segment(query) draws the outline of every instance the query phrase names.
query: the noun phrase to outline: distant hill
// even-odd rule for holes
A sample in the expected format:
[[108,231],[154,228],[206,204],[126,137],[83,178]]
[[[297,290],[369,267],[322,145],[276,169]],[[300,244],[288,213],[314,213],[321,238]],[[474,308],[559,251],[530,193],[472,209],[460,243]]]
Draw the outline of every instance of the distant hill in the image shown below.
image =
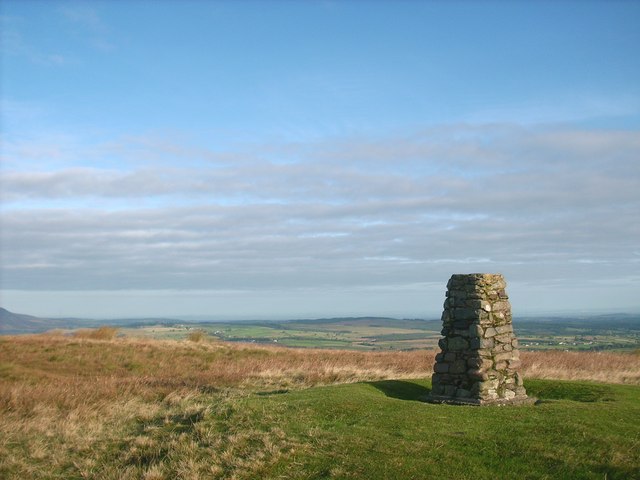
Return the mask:
[[0,307],[0,334],[4,335],[22,333],[38,333],[57,328],[65,328],[68,324],[66,320],[44,318],[23,314],[14,313]]
[[144,318],[122,319],[112,319],[108,320],[73,318],[45,318],[24,314],[14,313],[4,308],[0,308],[0,335],[40,333],[55,329],[64,329],[91,328],[103,325],[137,327],[152,324],[165,324],[188,323],[182,320],[162,318]]
[[[440,331],[441,323],[440,319],[400,319],[384,317],[342,317],[311,319],[273,320],[197,321],[177,318],[132,318],[110,319],[47,318],[15,313],[0,307],[0,335],[39,333],[54,329],[94,328],[103,325],[118,327],[138,328],[153,325],[171,326],[188,324],[203,327],[210,326],[212,331],[219,330],[221,326],[237,330],[234,335],[224,337],[228,340],[247,341],[263,340],[271,342],[276,338],[281,342],[281,336],[272,336],[273,331],[325,332],[350,332],[354,335],[358,334],[366,339],[370,337],[379,342],[391,335],[396,340],[407,340],[416,336],[424,337],[425,332]],[[518,317],[514,318],[514,325],[519,337],[537,336],[544,335],[571,337],[589,335],[623,336],[640,340],[640,314],[615,313],[603,315],[593,315]],[[389,331],[382,332],[378,329],[403,330],[397,334]],[[253,331],[252,327],[264,327],[268,330]]]

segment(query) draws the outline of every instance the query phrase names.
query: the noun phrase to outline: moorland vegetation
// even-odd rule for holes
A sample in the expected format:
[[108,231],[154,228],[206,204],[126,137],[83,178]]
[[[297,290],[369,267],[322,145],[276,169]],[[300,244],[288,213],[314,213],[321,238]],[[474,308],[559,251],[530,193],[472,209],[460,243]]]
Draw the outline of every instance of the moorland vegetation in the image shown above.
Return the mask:
[[0,478],[196,479],[201,478],[554,478],[640,478],[640,354],[589,352],[522,352],[525,387],[540,400],[536,406],[475,408],[425,404],[420,400],[428,393],[435,350],[369,352],[289,348],[221,342],[199,334],[183,341],[121,338],[107,329],[82,331],[73,336],[59,334],[0,337]]

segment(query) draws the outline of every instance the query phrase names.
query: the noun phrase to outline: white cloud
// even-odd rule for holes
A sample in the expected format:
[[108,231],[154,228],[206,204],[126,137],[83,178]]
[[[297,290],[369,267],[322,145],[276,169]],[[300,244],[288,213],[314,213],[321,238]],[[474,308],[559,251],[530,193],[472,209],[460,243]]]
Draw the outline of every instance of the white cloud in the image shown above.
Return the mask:
[[[481,270],[501,271],[517,281],[585,282],[585,278],[601,281],[636,272],[640,218],[637,132],[523,130],[504,126],[460,127],[385,139],[347,139],[327,144],[272,146],[262,161],[256,146],[227,154],[225,160],[207,148],[169,141],[145,143],[149,157],[139,161],[140,143],[97,144],[84,149],[97,161],[116,152],[120,160],[109,168],[96,167],[36,168],[3,172],[4,208],[2,230],[4,288],[18,290],[190,290],[231,289],[254,292],[306,288],[311,290],[376,288],[444,281],[453,271]],[[21,146],[13,144],[11,153],[18,156]]]
[[467,115],[466,120],[474,124],[505,123],[531,126],[550,125],[562,125],[602,118],[622,117],[636,115],[640,108],[640,104],[635,96],[626,95],[618,93],[609,93],[606,97],[591,91],[588,92],[574,92],[569,94],[565,92],[560,96],[528,99],[517,104],[510,102],[502,106],[498,105],[492,108],[474,112]]

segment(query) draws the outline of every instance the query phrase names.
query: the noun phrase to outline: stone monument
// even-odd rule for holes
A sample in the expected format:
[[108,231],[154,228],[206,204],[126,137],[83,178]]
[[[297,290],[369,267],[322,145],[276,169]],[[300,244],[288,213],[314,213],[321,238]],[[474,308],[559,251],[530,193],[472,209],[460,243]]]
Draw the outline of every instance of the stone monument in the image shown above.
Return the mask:
[[455,274],[449,279],[442,317],[443,327],[439,345],[442,351],[436,355],[431,392],[428,401],[436,403],[468,404],[475,405],[531,403],[536,400],[528,397],[518,370],[520,366],[518,343],[513,331],[511,308],[505,289],[506,284],[502,274]]

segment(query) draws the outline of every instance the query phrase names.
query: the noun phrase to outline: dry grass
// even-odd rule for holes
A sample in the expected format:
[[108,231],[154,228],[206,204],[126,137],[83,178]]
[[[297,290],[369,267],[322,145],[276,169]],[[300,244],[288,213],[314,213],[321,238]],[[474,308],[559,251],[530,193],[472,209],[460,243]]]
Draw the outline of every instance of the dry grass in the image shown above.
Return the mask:
[[[250,392],[305,388],[317,385],[386,379],[429,378],[432,369],[435,351],[385,352],[367,352],[297,349],[200,341],[168,341],[115,338],[116,330],[78,336],[40,335],[0,338],[0,478],[49,478],[48,471],[71,472],[84,478],[259,478],[260,471],[294,448],[275,426],[259,427],[250,418],[243,421],[240,406]],[[595,380],[614,383],[640,384],[640,355],[608,353],[522,352],[524,378]],[[214,423],[197,422],[204,417],[216,419]],[[228,419],[231,409],[234,413],[232,425]]]
[[[42,335],[1,338],[0,346],[0,478],[49,478],[48,471],[73,471],[86,478],[188,478],[259,478],[261,471],[291,449],[288,441],[275,426],[257,428],[253,419],[242,419],[240,404],[250,391],[302,388],[320,384],[339,383],[395,377],[418,377],[427,374],[429,362],[423,353],[366,353],[318,350],[291,349],[210,342],[137,340],[131,339],[98,340],[88,337]],[[204,417],[217,419],[213,425],[193,420]],[[233,425],[229,419],[228,409],[234,410]],[[115,444],[121,446],[118,453],[110,451]],[[263,418],[268,426],[268,412]]]
[[[94,404],[98,400],[127,398],[132,395],[146,399],[161,397],[173,391],[186,388],[206,390],[243,387],[253,389],[286,388],[302,388],[316,385],[398,378],[423,378],[431,375],[435,351],[379,352],[362,352],[339,350],[302,349],[202,341],[166,341],[122,338],[110,341],[51,335],[33,335],[3,338],[0,343],[0,409],[28,411],[38,405],[55,405],[73,410],[80,403]],[[524,377],[550,379],[587,380],[613,383],[640,384],[640,354],[556,351],[552,352],[521,352]],[[100,338],[114,338],[102,333]]]
[[524,377],[544,379],[571,380],[586,380],[609,383],[640,385],[640,353],[582,352],[547,351],[543,352],[520,352],[523,363],[523,373]]
[[191,332],[190,332],[187,337],[188,340],[194,342],[199,342],[203,340],[204,340],[207,335],[205,331],[201,330],[196,330]]
[[[94,329],[82,329],[76,330],[73,334],[75,337],[80,338],[98,340],[113,340],[116,336],[119,329],[114,327],[102,326]],[[55,335],[55,331],[49,333]]]

